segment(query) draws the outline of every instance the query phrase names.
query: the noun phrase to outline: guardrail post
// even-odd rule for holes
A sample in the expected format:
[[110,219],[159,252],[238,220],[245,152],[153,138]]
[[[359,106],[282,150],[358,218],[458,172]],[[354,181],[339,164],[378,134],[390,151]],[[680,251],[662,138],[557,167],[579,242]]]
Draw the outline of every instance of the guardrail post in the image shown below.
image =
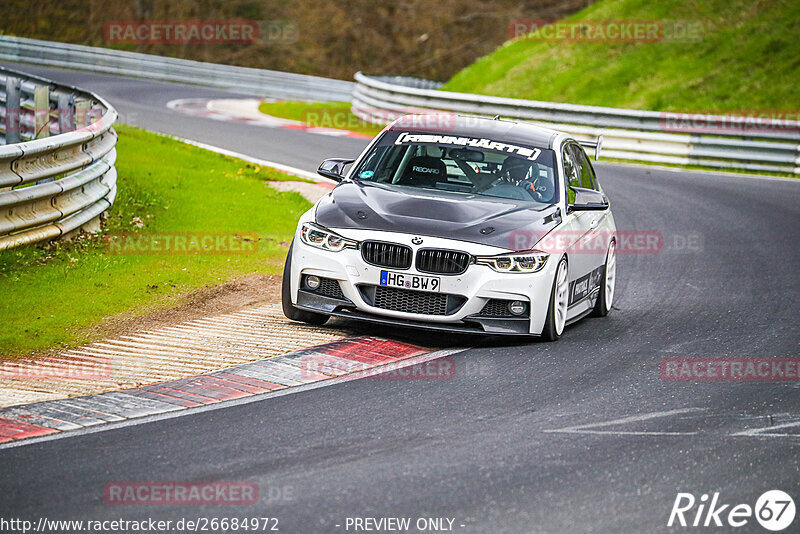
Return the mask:
[[36,86],[34,89],[34,126],[33,139],[37,139],[49,136],[49,115],[50,111],[49,98],[49,86]]
[[66,93],[59,93],[58,98],[58,116],[59,132],[60,134],[76,130],[75,129],[75,100],[74,95]]
[[76,101],[75,106],[75,126],[79,129],[84,128],[89,125],[89,111],[91,107],[91,101],[81,98]]
[[[37,139],[49,137],[50,133],[50,102],[49,100],[50,90],[48,86],[36,86],[34,90],[34,131],[33,139]],[[55,177],[49,177],[36,181],[37,185],[54,181]]]
[[6,118],[5,122],[6,134],[6,144],[20,143],[20,111],[21,107],[20,86],[20,79],[9,76],[6,79]]

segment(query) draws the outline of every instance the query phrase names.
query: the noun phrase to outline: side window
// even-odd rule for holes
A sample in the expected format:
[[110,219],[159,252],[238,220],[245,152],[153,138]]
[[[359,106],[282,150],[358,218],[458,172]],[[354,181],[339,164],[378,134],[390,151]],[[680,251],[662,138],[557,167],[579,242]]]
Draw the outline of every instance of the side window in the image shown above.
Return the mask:
[[564,170],[564,185],[567,196],[568,205],[574,203],[575,197],[575,193],[568,187],[580,187],[580,178],[579,169],[570,146],[565,146],[562,150],[562,155]]
[[597,190],[595,174],[587,156],[581,147],[573,144],[570,147],[575,156],[575,160],[579,163],[580,187]]

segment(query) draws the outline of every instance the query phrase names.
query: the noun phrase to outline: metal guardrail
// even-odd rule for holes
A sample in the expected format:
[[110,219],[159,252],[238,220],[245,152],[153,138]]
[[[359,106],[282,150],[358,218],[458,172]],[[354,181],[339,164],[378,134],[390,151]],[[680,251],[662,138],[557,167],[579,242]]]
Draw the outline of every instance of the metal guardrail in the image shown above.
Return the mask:
[[177,82],[236,91],[262,97],[290,98],[323,101],[350,101],[354,86],[352,82],[298,74],[210,63],[102,48],[7,36],[0,36],[0,60],[24,62],[104,73],[115,74],[162,81]]
[[94,230],[98,228],[100,215],[112,206],[116,194],[115,145],[117,137],[112,127],[117,118],[117,112],[104,100],[95,94],[38,77],[0,67],[0,196],[0,250],[34,242],[58,238],[79,229]]
[[[603,136],[602,156],[614,159],[700,166],[704,167],[800,174],[800,121],[782,121],[780,127],[768,130],[756,128],[726,131],[670,133],[670,120],[680,120],[679,114],[524,100],[442,91],[435,84],[426,86],[421,80],[411,78],[367,76],[360,72],[355,75],[356,85],[353,95],[352,111],[364,120],[385,123],[409,112],[428,113],[432,110],[490,116],[496,115],[533,122],[551,128],[568,132],[581,141]],[[753,117],[738,118],[708,115],[703,117],[710,124],[735,124],[739,120],[752,125]]]

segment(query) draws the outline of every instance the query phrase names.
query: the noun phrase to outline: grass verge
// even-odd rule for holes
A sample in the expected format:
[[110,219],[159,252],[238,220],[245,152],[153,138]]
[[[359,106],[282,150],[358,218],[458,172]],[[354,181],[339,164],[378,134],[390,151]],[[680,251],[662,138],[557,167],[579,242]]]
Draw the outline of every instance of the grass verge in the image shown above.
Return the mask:
[[[0,357],[11,357],[77,345],[103,337],[102,321],[112,317],[137,317],[181,303],[181,296],[194,289],[219,284],[250,274],[270,274],[279,273],[298,218],[311,204],[298,194],[279,192],[268,186],[268,180],[286,180],[288,175],[181,143],[167,137],[120,125],[117,149],[118,193],[102,238],[19,248],[0,252],[0,318]],[[153,253],[153,246],[172,236],[172,252]],[[214,253],[200,252],[190,244],[211,235],[203,244]],[[189,245],[174,249],[182,235]],[[144,246],[126,247],[133,242]]]
[[456,75],[443,88],[447,90],[527,99],[661,111],[726,111],[742,113],[758,110],[797,112],[797,88],[800,83],[800,58],[793,43],[800,32],[800,3],[790,0],[754,1],[748,0],[660,0],[601,0],[566,20],[605,21],[654,21],[668,28],[681,21],[702,24],[699,40],[665,38],[656,42],[535,42],[521,38],[509,42]]
[[270,116],[303,122],[313,126],[340,129],[375,136],[382,130],[384,126],[362,120],[350,111],[351,104],[347,102],[320,102],[298,101],[279,101],[277,102],[264,102],[259,105],[259,111]]

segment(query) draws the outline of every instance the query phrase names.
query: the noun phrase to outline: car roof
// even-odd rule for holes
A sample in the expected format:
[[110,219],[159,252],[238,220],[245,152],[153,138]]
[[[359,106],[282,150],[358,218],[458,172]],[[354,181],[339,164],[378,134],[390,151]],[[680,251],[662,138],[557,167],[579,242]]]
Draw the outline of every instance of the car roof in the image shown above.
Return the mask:
[[449,114],[417,114],[402,116],[389,126],[389,131],[424,133],[465,137],[476,137],[485,138],[495,141],[531,146],[539,148],[553,148],[557,137],[564,134],[557,131],[541,127],[528,123],[509,120],[473,116]]

